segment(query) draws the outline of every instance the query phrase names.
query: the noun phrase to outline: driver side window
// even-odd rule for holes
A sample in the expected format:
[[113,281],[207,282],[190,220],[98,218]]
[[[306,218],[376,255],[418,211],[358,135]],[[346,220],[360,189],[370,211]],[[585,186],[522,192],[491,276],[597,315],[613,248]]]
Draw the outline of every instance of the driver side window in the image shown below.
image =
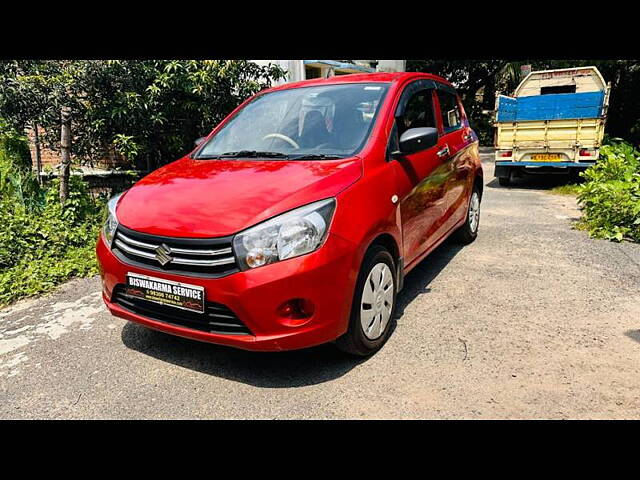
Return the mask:
[[435,116],[433,107],[432,90],[422,90],[417,92],[411,96],[407,103],[403,114],[398,120],[398,138],[407,130],[411,128],[430,127],[436,128]]
[[424,89],[413,94],[409,99],[402,115],[396,118],[390,137],[390,141],[388,151],[397,151],[399,148],[399,139],[405,131],[411,128],[428,127],[437,128],[435,116],[435,111],[433,106],[432,89]]

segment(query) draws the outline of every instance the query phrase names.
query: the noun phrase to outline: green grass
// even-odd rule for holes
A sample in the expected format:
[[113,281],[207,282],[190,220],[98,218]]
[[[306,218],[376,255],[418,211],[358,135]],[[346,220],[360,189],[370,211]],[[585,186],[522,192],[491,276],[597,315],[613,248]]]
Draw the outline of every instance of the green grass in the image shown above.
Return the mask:
[[551,188],[548,193],[559,195],[564,195],[575,196],[579,193],[579,189],[580,185],[578,184],[569,184],[565,185],[561,185]]

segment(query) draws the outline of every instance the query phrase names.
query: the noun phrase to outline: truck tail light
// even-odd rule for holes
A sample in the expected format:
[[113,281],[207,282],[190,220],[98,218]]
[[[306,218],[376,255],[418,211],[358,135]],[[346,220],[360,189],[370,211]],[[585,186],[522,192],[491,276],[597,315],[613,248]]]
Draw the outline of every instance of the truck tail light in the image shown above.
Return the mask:
[[581,149],[579,152],[579,156],[583,157],[586,156],[592,156],[592,153],[586,149]]
[[508,152],[503,152],[499,155],[502,157],[511,157],[513,152],[511,151],[506,151]]

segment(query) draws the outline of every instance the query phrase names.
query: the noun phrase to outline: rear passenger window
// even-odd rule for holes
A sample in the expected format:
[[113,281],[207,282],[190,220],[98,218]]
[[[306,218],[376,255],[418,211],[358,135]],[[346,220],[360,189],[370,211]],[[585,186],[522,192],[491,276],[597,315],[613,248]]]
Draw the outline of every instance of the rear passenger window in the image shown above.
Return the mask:
[[461,117],[456,96],[452,94],[439,90],[437,92],[440,105],[440,109],[443,121],[444,131],[447,132],[457,129],[461,126]]

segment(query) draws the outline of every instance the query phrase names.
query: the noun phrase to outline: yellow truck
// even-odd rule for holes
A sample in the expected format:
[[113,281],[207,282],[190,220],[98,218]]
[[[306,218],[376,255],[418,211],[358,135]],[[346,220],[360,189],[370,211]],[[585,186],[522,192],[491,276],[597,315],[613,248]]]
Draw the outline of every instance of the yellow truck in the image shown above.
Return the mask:
[[495,175],[503,186],[510,185],[514,178],[526,173],[557,173],[576,172],[586,169],[597,160],[603,137],[610,90],[610,84],[606,84],[596,66],[530,72],[522,81],[516,89],[513,97],[498,95],[496,99],[495,134],[494,140],[495,154]]

